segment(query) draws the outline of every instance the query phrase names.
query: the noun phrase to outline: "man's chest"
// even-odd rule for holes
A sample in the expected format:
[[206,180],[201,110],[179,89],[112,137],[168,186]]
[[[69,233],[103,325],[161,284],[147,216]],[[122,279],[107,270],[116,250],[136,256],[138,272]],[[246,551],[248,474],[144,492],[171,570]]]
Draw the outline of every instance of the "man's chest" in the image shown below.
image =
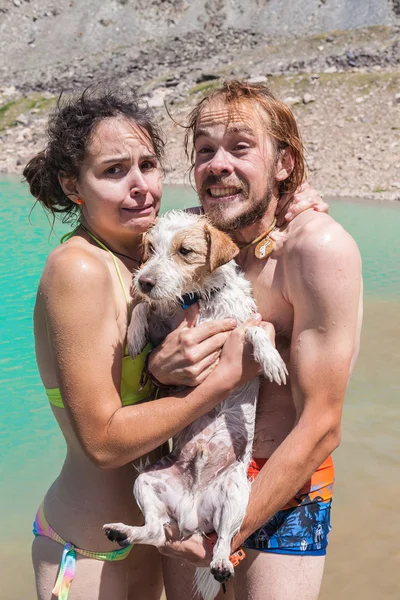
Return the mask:
[[288,301],[287,294],[287,288],[283,266],[278,260],[268,259],[268,262],[260,261],[252,265],[250,269],[246,269],[246,276],[251,282],[253,290],[253,294],[257,304],[258,309],[264,321],[270,322],[275,326],[277,346],[289,347],[293,326],[293,305]]

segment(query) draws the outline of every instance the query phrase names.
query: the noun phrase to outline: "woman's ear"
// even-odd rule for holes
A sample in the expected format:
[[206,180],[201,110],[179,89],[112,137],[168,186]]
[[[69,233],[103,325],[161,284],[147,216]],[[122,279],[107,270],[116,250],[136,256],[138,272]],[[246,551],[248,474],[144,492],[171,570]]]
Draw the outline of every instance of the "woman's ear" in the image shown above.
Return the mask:
[[278,153],[275,170],[275,178],[277,182],[283,181],[289,177],[293,171],[294,167],[295,161],[292,149],[288,146],[277,152]]
[[68,177],[64,174],[60,173],[58,176],[58,180],[62,189],[64,193],[69,199],[77,204],[81,204],[82,202],[79,193],[77,189],[77,183],[76,178]]

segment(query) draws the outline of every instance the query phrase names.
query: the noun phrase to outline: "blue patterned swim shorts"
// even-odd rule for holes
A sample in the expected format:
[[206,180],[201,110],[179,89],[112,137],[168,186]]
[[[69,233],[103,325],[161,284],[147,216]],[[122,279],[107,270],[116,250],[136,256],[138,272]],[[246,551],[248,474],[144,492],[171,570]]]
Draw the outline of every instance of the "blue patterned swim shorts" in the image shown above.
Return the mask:
[[331,500],[321,501],[314,502],[283,510],[277,512],[272,519],[250,536],[243,545],[246,548],[272,553],[308,556],[316,556],[325,555],[328,542],[328,535],[331,528],[330,523]]

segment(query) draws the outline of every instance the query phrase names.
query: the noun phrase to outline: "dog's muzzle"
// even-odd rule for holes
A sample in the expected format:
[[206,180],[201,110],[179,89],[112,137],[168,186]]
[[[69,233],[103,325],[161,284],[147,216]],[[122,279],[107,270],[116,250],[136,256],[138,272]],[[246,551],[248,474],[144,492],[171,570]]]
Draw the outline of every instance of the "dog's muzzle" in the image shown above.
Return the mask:
[[153,274],[149,274],[147,275],[140,275],[138,279],[138,283],[141,291],[144,293],[148,294],[154,287],[156,283],[156,278]]

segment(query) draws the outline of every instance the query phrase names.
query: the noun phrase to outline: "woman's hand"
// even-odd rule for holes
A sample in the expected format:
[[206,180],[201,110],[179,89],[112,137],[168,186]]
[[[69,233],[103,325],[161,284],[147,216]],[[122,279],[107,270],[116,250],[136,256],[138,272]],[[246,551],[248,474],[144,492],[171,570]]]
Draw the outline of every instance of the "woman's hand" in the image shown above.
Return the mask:
[[198,305],[196,304],[186,310],[182,323],[172,332],[166,338],[151,354],[149,358],[149,371],[157,380],[166,385],[174,385],[194,387],[200,384],[211,372],[217,364],[223,346],[231,331],[237,327],[236,319],[228,319],[212,321],[195,326],[198,315]]
[[270,339],[271,343],[275,346],[275,329],[271,323],[261,322],[261,314],[255,314],[243,324],[235,329],[229,336],[223,347],[219,361],[218,370],[226,369],[226,376],[234,383],[235,387],[242,385],[253,379],[259,375],[261,371],[261,366],[253,359],[253,347],[251,343],[247,341],[245,334],[247,328],[257,326],[263,327]]
[[329,213],[329,208],[328,204],[324,202],[320,193],[309,185],[306,181],[300,186],[299,186],[293,194],[284,194],[280,199],[276,210],[277,224],[278,226],[282,226],[285,222],[289,222],[304,211],[311,208],[319,212]]

